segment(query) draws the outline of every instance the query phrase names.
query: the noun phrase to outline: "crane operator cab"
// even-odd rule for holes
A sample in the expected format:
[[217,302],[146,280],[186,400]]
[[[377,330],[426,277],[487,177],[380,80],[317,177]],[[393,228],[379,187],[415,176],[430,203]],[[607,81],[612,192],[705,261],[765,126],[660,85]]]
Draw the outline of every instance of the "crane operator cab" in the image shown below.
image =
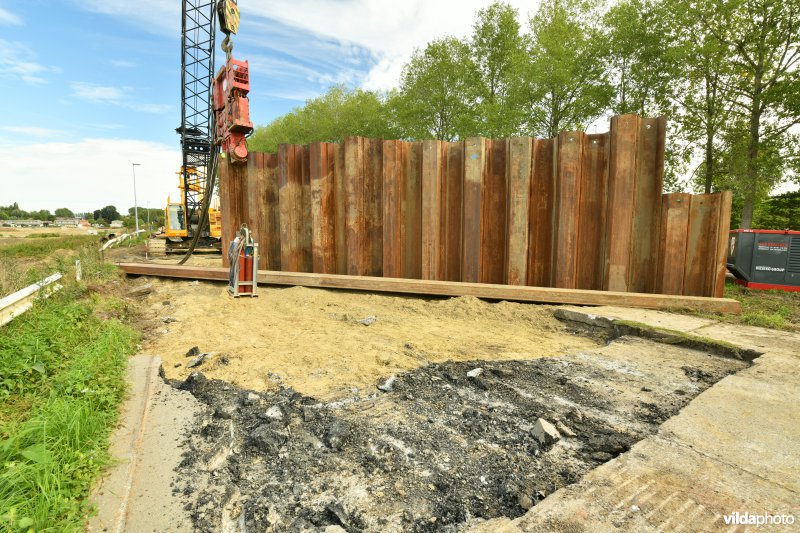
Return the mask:
[[188,237],[188,232],[186,226],[185,213],[184,206],[179,203],[171,203],[168,198],[165,226],[165,235],[169,238],[176,238],[180,239]]
[[169,214],[168,218],[169,222],[169,231],[181,234],[180,236],[185,236],[186,234],[185,218],[183,206],[180,204],[169,203],[168,206]]

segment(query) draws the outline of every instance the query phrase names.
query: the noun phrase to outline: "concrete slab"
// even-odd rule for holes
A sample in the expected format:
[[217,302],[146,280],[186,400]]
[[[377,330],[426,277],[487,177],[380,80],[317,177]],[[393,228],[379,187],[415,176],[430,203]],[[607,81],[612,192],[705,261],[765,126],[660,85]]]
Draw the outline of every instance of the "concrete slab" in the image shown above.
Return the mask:
[[717,324],[714,320],[653,310],[606,306],[595,307],[577,306],[562,306],[563,309],[582,312],[587,314],[638,322],[647,324],[654,327],[664,328],[682,331],[692,331],[702,327]]
[[754,349],[758,351],[777,351],[796,354],[800,352],[800,334],[758,327],[733,324],[720,323],[716,322],[690,331],[691,333],[702,336],[732,343],[742,348]]
[[118,462],[106,475],[95,490],[92,501],[99,511],[88,523],[87,531],[173,532],[192,531],[191,522],[178,497],[172,494],[174,470],[181,460],[181,450],[179,446],[183,433],[200,408],[191,393],[173,389],[159,377],[160,358],[147,355],[136,355],[129,360],[128,379],[132,389],[123,405],[120,424],[112,439],[111,454]]
[[638,443],[628,452],[592,471],[579,482],[556,492],[517,520],[493,520],[473,525],[470,531],[711,531],[724,530],[747,531],[747,527],[732,528],[723,517],[734,512],[791,516],[794,524],[759,528],[763,530],[791,530],[800,524],[800,417],[800,335],[757,328],[714,323],[702,324],[704,320],[654,311],[611,308],[583,308],[583,312],[597,316],[630,320],[733,343],[741,347],[765,352],[750,367],[725,378],[696,398],[676,416],[665,422],[657,434]]

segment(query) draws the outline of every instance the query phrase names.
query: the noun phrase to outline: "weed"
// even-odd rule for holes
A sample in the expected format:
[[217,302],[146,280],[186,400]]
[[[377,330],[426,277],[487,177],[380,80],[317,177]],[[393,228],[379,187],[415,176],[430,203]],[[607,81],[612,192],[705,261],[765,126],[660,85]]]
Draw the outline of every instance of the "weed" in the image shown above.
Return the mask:
[[41,233],[35,233],[29,234],[24,238],[54,238],[61,237],[61,233],[51,232],[45,232]]
[[686,310],[677,311],[685,313],[726,322],[790,331],[800,331],[800,292],[792,292],[773,290],[768,291],[749,289],[729,281],[725,285],[725,297],[738,300],[742,306],[742,315],[720,314]]
[[[138,337],[135,331],[121,322],[130,313],[125,302],[88,289],[118,276],[116,267],[101,262],[95,246],[77,248],[77,256],[52,258],[31,268],[19,259],[4,261],[2,266],[11,265],[20,280],[34,276],[38,279],[55,270],[63,272],[64,289],[45,300],[38,301],[32,310],[0,329],[0,531],[81,531],[89,510],[85,502],[93,483],[108,460],[108,437],[114,425],[125,388],[124,374],[127,358],[134,350]],[[74,282],[74,257],[81,260],[84,281]]]
[[0,260],[5,260],[13,258],[19,259],[26,258],[32,259],[45,257],[50,255],[58,250],[65,250],[76,249],[91,243],[97,243],[99,237],[95,236],[75,235],[69,235],[56,238],[36,239],[31,242],[17,243],[0,245]]

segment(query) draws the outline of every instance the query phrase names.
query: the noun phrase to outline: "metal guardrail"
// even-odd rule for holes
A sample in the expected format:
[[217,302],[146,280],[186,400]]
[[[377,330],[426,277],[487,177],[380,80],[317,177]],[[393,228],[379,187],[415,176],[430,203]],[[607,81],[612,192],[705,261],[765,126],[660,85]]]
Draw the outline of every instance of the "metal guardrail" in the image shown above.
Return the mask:
[[62,278],[62,273],[56,273],[42,280],[1,299],[0,300],[0,326],[7,324],[14,318],[20,315],[32,307],[35,300],[39,297],[45,298],[63,287],[56,282]]
[[139,230],[132,233],[124,233],[117,237],[109,240],[104,243],[99,250],[102,256],[103,252],[107,249],[113,246],[121,243],[125,240],[133,237],[141,233],[145,233],[147,230]]

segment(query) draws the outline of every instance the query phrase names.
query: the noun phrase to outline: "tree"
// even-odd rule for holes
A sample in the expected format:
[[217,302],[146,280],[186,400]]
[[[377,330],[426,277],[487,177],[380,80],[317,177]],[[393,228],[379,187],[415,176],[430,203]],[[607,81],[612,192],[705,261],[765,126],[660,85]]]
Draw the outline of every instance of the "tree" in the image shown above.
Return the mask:
[[520,81],[524,64],[525,48],[518,20],[518,11],[509,4],[496,1],[486,8],[479,10],[474,24],[470,46],[473,58],[471,64],[474,69],[478,101],[476,111],[480,119],[476,132],[489,137],[498,138],[519,134],[522,110],[519,100]]
[[[146,227],[148,220],[148,214],[151,227],[158,227],[163,225],[165,216],[163,208],[151,208],[139,207],[138,210],[140,227]],[[122,219],[126,227],[135,227],[135,218],[136,208],[131,206],[128,210],[128,215]]]
[[[730,57],[736,75],[732,77],[729,88],[731,96],[732,111],[739,117],[736,124],[746,126],[746,146],[742,165],[738,165],[736,177],[743,200],[741,219],[741,228],[751,228],[756,204],[778,183],[785,179],[784,174],[791,163],[789,158],[796,154],[797,141],[789,130],[800,122],[800,68],[800,0],[706,0],[697,4],[697,14],[705,30],[716,38]],[[766,148],[773,153],[764,157],[762,150]],[[781,163],[776,166],[774,154]]]
[[474,127],[474,85],[469,78],[474,70],[468,45],[452,37],[431,41],[423,51],[416,50],[408,64],[403,67],[400,89],[389,98],[388,106],[396,120],[402,137],[416,139],[434,138],[449,141],[469,135]]
[[57,217],[68,218],[74,218],[75,214],[69,209],[65,207],[61,208],[59,208],[55,210],[55,216]]
[[623,0],[611,6],[603,18],[603,39],[598,43],[605,57],[608,78],[615,91],[609,109],[614,114],[636,113],[644,116],[666,115],[671,118],[667,123],[667,137],[674,142],[667,143],[665,153],[665,189],[670,190],[681,190],[685,185],[683,176],[696,148],[694,141],[688,140],[684,130],[683,118],[693,118],[692,114],[682,109],[675,97],[683,98],[687,94],[681,80],[681,68],[690,63],[688,47],[681,47],[687,42],[680,39],[684,34],[683,27],[678,21],[675,13],[669,13],[670,6],[683,0]]
[[4,206],[0,207],[0,211],[4,212],[8,219],[22,219],[29,218],[29,213],[25,211],[20,209],[18,204],[19,203],[15,202],[8,206]]
[[667,145],[667,181],[674,180],[675,171],[684,171],[690,161],[703,160],[692,171],[687,181],[678,185],[697,184],[707,193],[712,191],[721,171],[719,161],[725,147],[721,140],[731,112],[726,85],[733,74],[726,52],[717,39],[704,28],[691,0],[627,0],[610,10],[609,14],[619,10],[615,17],[606,17],[619,29],[610,36],[611,48],[615,48],[617,37],[631,27],[643,44],[639,53],[628,47],[628,51],[637,58],[631,71],[631,78],[636,86],[642,87],[651,96],[650,105],[644,104],[639,112],[646,114],[666,114],[670,117],[669,138],[674,140]]
[[771,197],[761,204],[754,214],[754,220],[755,226],[762,229],[791,230],[800,230],[800,190]]
[[605,33],[601,42],[606,56],[610,80],[614,88],[614,96],[611,102],[611,111],[617,114],[637,113],[643,115],[660,115],[668,109],[668,91],[674,76],[675,62],[663,51],[670,44],[664,32],[674,25],[661,20],[664,13],[659,8],[662,2],[655,3],[649,0],[623,0],[610,8],[603,18]]
[[285,115],[278,117],[266,126],[259,126],[247,142],[251,150],[275,152],[280,143],[306,144],[314,142],[341,142],[346,136],[393,137],[394,132],[382,99],[377,93],[358,89],[349,89],[341,84],[330,87],[327,93],[308,101],[302,106]]
[[93,217],[95,221],[99,222],[104,221],[106,224],[110,224],[114,220],[120,220],[123,218],[117,210],[115,206],[110,205],[98,210],[93,211]]
[[685,20],[684,24],[679,26],[681,30],[675,55],[686,60],[678,62],[681,64],[679,76],[683,83],[674,83],[672,97],[683,109],[679,119],[685,139],[690,143],[700,145],[704,160],[696,178],[705,193],[711,193],[720,173],[719,160],[725,147],[721,143],[720,134],[724,133],[730,119],[731,109],[728,87],[734,73],[728,60],[724,47],[696,21],[680,15],[692,13],[679,1],[673,20]]
[[723,133],[723,142],[726,148],[721,154],[719,163],[720,173],[717,179],[717,186],[721,189],[729,189],[733,191],[737,207],[742,211],[732,218],[743,225],[744,207],[748,192],[754,192],[754,207],[753,212],[757,210],[759,206],[768,196],[778,181],[770,176],[782,176],[785,168],[785,160],[782,153],[780,144],[773,139],[767,138],[760,143],[758,158],[758,168],[766,177],[756,182],[754,191],[753,186],[741,177],[746,175],[749,163],[748,148],[750,141],[750,134],[747,120],[741,117],[727,125]]
[[524,78],[524,91],[527,113],[524,129],[530,134],[547,137],[555,137],[561,130],[583,129],[608,109],[615,91],[608,80],[602,56],[602,47],[597,47],[596,43],[601,40],[599,30],[585,22],[598,19],[593,5],[579,0],[544,0],[535,15],[530,21],[531,33],[529,48],[529,59]]

